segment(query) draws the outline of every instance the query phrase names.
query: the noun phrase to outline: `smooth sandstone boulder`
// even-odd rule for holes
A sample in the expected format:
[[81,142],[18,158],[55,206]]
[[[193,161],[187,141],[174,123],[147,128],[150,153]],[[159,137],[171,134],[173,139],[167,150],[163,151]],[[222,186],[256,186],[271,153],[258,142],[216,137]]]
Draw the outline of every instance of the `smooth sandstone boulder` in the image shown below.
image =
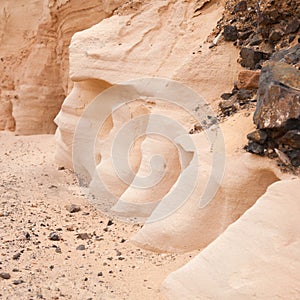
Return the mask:
[[[217,192],[208,205],[201,208],[199,204],[200,200],[207,188],[208,178],[214,178],[214,174],[218,169],[212,170],[210,148],[209,143],[202,132],[191,136],[198,147],[199,173],[196,181],[197,185],[188,199],[180,199],[180,195],[175,195],[170,201],[169,206],[174,202],[181,201],[182,205],[170,214],[158,220],[154,218],[161,210],[165,209],[163,201],[158,205],[140,231],[132,237],[132,241],[139,246],[158,252],[181,252],[204,248],[221,234],[230,224],[238,219],[246,210],[250,208],[265,191],[269,185],[278,180],[291,177],[291,175],[281,173],[274,162],[266,158],[254,156],[243,151],[242,146],[247,142],[246,133],[255,126],[251,123],[251,118],[246,117],[241,113],[221,124],[221,128],[224,136],[226,151],[225,169],[223,178],[221,182],[216,182]],[[187,184],[194,181],[192,176]]]
[[163,290],[168,299],[229,299],[299,299],[300,291],[300,221],[298,213],[300,209],[299,195],[300,179],[275,182],[271,185],[263,196],[238,220],[227,228],[228,229],[198,255],[183,267],[169,275],[163,284]]

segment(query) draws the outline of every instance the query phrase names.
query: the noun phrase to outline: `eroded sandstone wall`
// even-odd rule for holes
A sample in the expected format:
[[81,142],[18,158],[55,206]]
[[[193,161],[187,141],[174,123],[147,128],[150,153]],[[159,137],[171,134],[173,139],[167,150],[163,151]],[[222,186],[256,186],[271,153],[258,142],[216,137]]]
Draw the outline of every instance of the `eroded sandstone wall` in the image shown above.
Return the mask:
[[58,112],[64,99],[68,93],[70,86],[68,73],[69,69],[69,46],[72,35],[76,32],[87,28],[107,17],[124,1],[120,0],[110,1],[89,0],[85,1],[75,0],[21,0],[13,1],[5,0],[0,2],[0,88],[0,130],[12,130],[19,134],[54,133],[56,126],[53,121],[55,116]]

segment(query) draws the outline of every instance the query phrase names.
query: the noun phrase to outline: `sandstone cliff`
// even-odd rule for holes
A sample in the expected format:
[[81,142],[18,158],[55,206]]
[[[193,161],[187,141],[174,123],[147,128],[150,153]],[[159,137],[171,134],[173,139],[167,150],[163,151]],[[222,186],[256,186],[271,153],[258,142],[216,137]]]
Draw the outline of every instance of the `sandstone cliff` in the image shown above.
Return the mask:
[[68,48],[72,35],[76,32],[87,28],[111,15],[113,11],[123,1],[105,1],[89,0],[84,2],[77,0],[61,0],[57,1],[51,0],[38,1],[34,0],[26,1],[22,0],[14,1],[5,0],[0,2],[0,37],[1,41],[0,48],[1,63],[0,68],[0,82],[1,86],[0,105],[0,130],[6,129],[14,131],[18,134],[53,133],[56,127],[53,120],[59,110],[64,99],[68,93],[70,88],[69,75],[69,53]]

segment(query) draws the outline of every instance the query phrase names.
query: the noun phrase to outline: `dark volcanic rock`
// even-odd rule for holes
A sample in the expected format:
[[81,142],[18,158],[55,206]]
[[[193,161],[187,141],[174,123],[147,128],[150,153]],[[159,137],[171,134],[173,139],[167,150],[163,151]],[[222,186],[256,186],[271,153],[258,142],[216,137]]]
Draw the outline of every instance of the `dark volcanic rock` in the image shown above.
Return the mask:
[[247,10],[247,1],[242,1],[237,4],[236,5],[234,8],[234,11],[235,13],[245,11]]
[[237,92],[237,99],[241,101],[241,100],[245,101],[243,100],[248,100],[252,98],[252,92],[251,90],[241,89]]
[[300,150],[290,150],[286,152],[286,153],[289,158],[291,162],[292,166],[297,167],[299,167],[300,165]]
[[269,58],[271,56],[268,54],[263,52],[257,51],[251,48],[247,48],[245,47],[241,49],[240,54],[242,60],[241,61],[241,65],[244,67],[252,69],[257,69],[260,62],[265,60]]
[[234,94],[230,93],[223,93],[221,96],[221,97],[223,100],[227,100]]
[[247,151],[251,153],[260,155],[264,155],[265,151],[265,150],[264,146],[255,142],[249,142],[248,146],[246,148]]
[[283,35],[280,31],[275,30],[271,31],[271,32],[269,36],[269,39],[270,43],[274,44],[278,42],[282,37]]
[[53,241],[59,241],[60,239],[60,238],[59,234],[55,232],[51,232],[49,235],[49,239]]
[[251,141],[255,142],[262,145],[265,143],[268,137],[267,133],[265,131],[261,130],[257,130],[253,132],[252,132],[247,135],[247,138]]
[[5,273],[4,272],[0,273],[0,278],[5,279],[6,279],[6,280],[11,278],[11,275],[9,273]]
[[279,61],[294,65],[300,62],[300,44],[297,44],[297,45],[289,49],[284,50],[277,52],[273,55],[272,54],[271,60],[274,61],[279,62]]
[[224,37],[225,41],[233,41],[237,40],[238,36],[238,31],[236,27],[237,26],[234,26],[228,25],[224,27]]
[[287,145],[288,145],[294,149],[300,149],[300,130],[290,130],[281,138],[281,142]]
[[259,45],[261,44],[263,40],[257,35],[255,35],[251,38],[250,42],[250,46],[254,46]]
[[268,64],[262,69],[259,83],[257,107],[254,116],[254,122],[257,126],[258,130],[247,135],[249,143],[245,150],[253,153],[262,155],[266,149],[273,149],[285,165],[291,165],[294,167],[300,167],[300,71],[292,65],[296,62],[298,63],[300,48],[298,45],[290,49],[278,52],[273,56]]
[[290,119],[298,119],[300,116],[300,71],[283,62],[270,62],[267,66],[262,69],[258,92],[258,101],[256,110],[254,116],[254,122],[258,128],[277,128],[283,126],[285,122]]
[[294,33],[298,30],[300,26],[300,22],[299,19],[296,18],[294,19],[288,24],[286,29],[285,32],[287,34]]

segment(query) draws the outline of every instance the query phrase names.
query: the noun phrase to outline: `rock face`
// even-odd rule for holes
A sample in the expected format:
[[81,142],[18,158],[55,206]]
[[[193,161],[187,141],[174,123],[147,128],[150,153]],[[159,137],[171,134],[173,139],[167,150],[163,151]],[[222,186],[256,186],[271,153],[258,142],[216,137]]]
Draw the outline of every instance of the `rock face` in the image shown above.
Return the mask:
[[[249,125],[244,118],[241,117],[221,126],[225,139],[226,150],[228,154],[226,157],[226,166],[223,178],[219,185],[219,189],[211,202],[206,206],[202,208],[199,207],[199,199],[201,199],[201,194],[205,189],[206,183],[209,176],[209,161],[205,155],[205,150],[201,147],[199,154],[201,173],[197,181],[197,185],[190,198],[170,216],[156,222],[147,222],[143,227],[132,239],[137,245],[154,251],[165,252],[178,252],[189,251],[197,249],[202,249],[208,245],[224,231],[228,225],[235,221],[248,209],[252,206],[261,195],[263,195],[269,185],[283,178],[289,178],[289,174],[284,176],[279,172],[274,163],[264,158],[255,157],[247,153],[242,154],[237,150],[242,139],[246,139],[245,134],[251,125],[248,119]],[[192,135],[197,145],[205,145],[201,134]],[[235,132],[235,136],[233,139],[231,131],[239,127],[239,133]],[[157,205],[156,210],[161,209],[160,205]],[[231,154],[237,152],[235,156]]]
[[220,236],[197,256],[182,268],[170,274],[163,284],[163,289],[168,299],[281,299],[298,299],[300,292],[299,282],[300,278],[300,231],[299,233],[300,223],[298,214],[300,207],[298,192],[300,184],[299,180],[283,181],[274,183],[252,208],[247,211],[239,220],[234,223]]
[[[193,88],[209,102],[216,106],[215,99],[228,85],[232,85],[239,69],[236,59],[239,53],[230,43],[211,51],[206,42],[208,36],[215,26],[223,11],[223,7],[215,3],[210,6],[199,8],[205,13],[195,17],[195,12],[200,12],[194,3],[184,2],[173,3],[173,2],[158,1],[154,3],[134,1],[120,7],[111,18],[106,19],[89,29],[75,34],[70,45],[70,76],[74,84],[74,88],[63,103],[61,111],[55,120],[59,128],[56,133],[59,148],[56,156],[59,163],[71,168],[72,152],[72,138],[76,124],[84,109],[97,94],[113,84],[135,78],[157,76],[174,79]],[[211,89],[211,82],[218,82],[214,89]],[[226,77],[219,70],[226,70]]]
[[68,48],[72,35],[76,32],[87,28],[113,13],[111,12],[124,1],[102,1],[101,6],[97,0],[90,0],[82,2],[75,0],[61,0],[57,1],[49,0],[38,1],[34,0],[27,1],[21,0],[14,2],[5,0],[0,2],[0,13],[1,17],[0,26],[0,56],[1,60],[0,71],[0,83],[1,87],[0,102],[0,130],[12,130],[19,134],[54,133],[56,126],[53,121],[61,106],[63,100],[71,88],[68,75],[69,63],[69,57]]
[[[288,158],[284,163],[298,167],[300,164],[299,150],[300,118],[300,71],[295,67],[299,62],[300,44],[288,50],[276,53],[262,70],[259,83],[257,107],[254,116],[254,122],[259,130],[248,136],[250,141],[247,150],[257,154],[264,155],[268,149],[276,149],[286,154]],[[255,136],[265,136],[264,140]]]

